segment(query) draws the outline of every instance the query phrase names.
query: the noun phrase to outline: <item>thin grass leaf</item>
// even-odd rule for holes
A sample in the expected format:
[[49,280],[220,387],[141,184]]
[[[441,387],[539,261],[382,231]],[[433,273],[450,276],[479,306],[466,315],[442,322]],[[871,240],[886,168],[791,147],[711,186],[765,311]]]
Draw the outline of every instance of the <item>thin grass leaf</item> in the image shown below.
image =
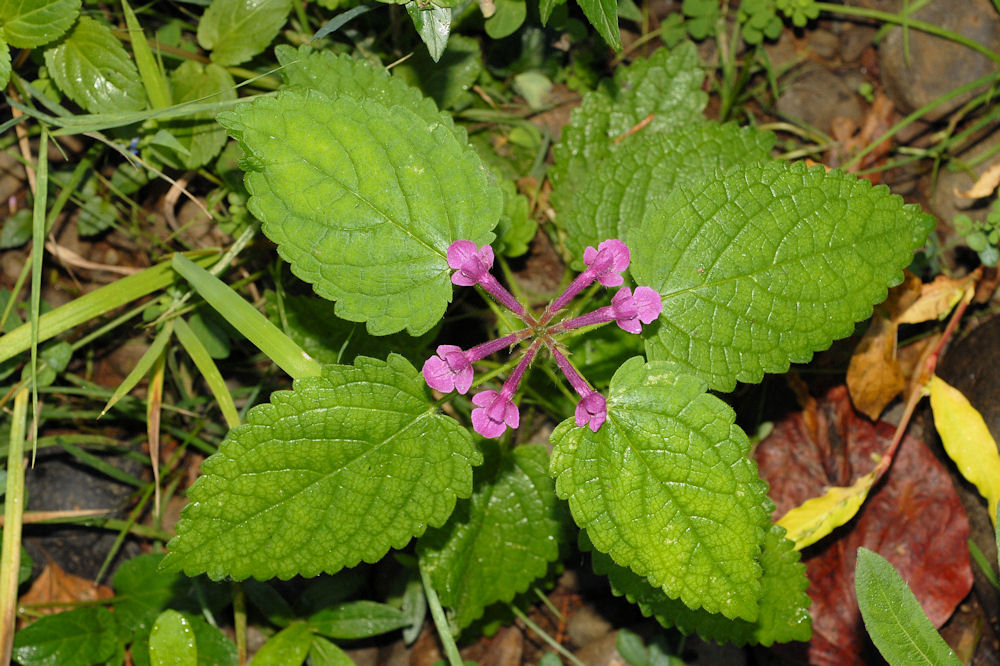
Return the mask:
[[173,332],[173,321],[168,321],[160,330],[150,345],[131,371],[116,389],[101,412],[101,417],[105,414],[123,397],[132,391],[141,379],[147,375],[156,360],[162,353]]
[[76,446],[64,439],[59,441],[59,445],[68,453],[81,462],[110,477],[126,484],[141,488],[146,485],[146,482],[123,470],[107,462],[99,457]]
[[39,142],[37,162],[32,225],[32,264],[30,310],[30,318],[29,322],[31,335],[30,347],[31,351],[30,370],[32,393],[32,410],[33,414],[30,439],[37,442],[39,408],[38,401],[38,363],[39,327],[41,292],[41,276],[44,253],[45,222],[48,185],[48,135],[43,127]]
[[310,40],[310,43],[333,33],[355,18],[375,8],[375,5],[359,5],[336,16],[321,27],[313,36]]
[[173,266],[209,304],[245,337],[294,379],[319,376],[321,366],[279,329],[223,282],[182,255],[174,254]]
[[122,0],[122,7],[125,18],[134,57],[142,82],[151,105],[155,109],[168,108],[172,103],[169,89],[163,72],[154,56],[142,29],[134,12],[126,0]]
[[[38,321],[38,344],[77,326],[94,319],[132,301],[165,288],[176,281],[176,273],[168,261],[100,288],[42,315]],[[0,363],[31,349],[31,326],[30,321],[0,338]],[[200,266],[214,263],[218,254],[201,255],[191,263]]]
[[228,389],[222,376],[206,347],[186,322],[179,317],[175,322],[177,337],[195,364],[216,400],[227,424],[231,428],[238,426],[240,422],[240,418],[231,394]]
[[152,470],[154,481],[154,498],[155,514],[160,515],[161,506],[159,462],[160,425],[162,406],[163,388],[165,373],[165,354],[161,353],[155,360],[151,373],[147,396],[147,407],[146,411],[147,433]]
[[20,563],[22,520],[24,508],[24,470],[23,459],[26,413],[29,393],[25,387],[15,395],[8,447],[2,555],[0,562],[0,597],[3,601],[0,611],[0,663],[9,663],[12,653],[17,599],[18,573]]

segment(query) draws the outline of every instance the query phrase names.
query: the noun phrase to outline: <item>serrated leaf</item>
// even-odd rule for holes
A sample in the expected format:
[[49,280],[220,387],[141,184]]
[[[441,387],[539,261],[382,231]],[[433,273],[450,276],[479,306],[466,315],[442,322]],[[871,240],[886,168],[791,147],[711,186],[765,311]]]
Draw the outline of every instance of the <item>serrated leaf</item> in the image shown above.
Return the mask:
[[477,471],[473,496],[468,500],[460,502],[448,524],[439,529],[429,531],[418,543],[417,551],[422,569],[428,572],[443,604],[452,610],[454,624],[462,629],[483,615],[485,607],[500,601],[511,601],[516,594],[526,591],[533,581],[546,573],[549,564],[558,558],[558,543],[561,530],[552,481],[546,473],[548,454],[542,445],[520,446],[503,454],[494,440],[484,440],[480,443],[487,462]]
[[403,358],[393,354],[385,362],[359,356],[353,366],[325,366],[322,376],[294,381],[293,390],[273,393],[269,404],[256,407],[248,413],[247,424],[231,430],[218,452],[202,464],[202,475],[188,493],[190,503],[183,512],[163,567],[192,574],[205,572],[215,580],[227,575],[235,579],[310,576],[380,559],[391,548],[400,548],[431,526],[440,526],[453,511],[457,497],[468,497],[472,490],[472,465],[482,461],[467,430],[432,408],[422,376]]
[[108,113],[140,110],[146,106],[146,96],[135,64],[120,42],[105,25],[87,16],[81,16],[72,29],[56,44],[45,51],[44,58],[49,74],[63,93],[90,113]]
[[[162,151],[167,163],[177,168],[196,169],[206,164],[220,152],[227,140],[226,132],[215,120],[215,112],[196,112],[179,119],[161,122],[159,126],[168,130],[184,149],[181,153]],[[183,63],[170,74],[170,86],[175,103],[206,101],[228,101],[237,99],[234,79],[226,70],[214,63],[204,65],[190,60]]]
[[433,100],[423,96],[419,89],[406,83],[402,78],[391,76],[385,68],[377,68],[362,60],[356,60],[347,55],[337,55],[329,51],[315,51],[306,45],[295,50],[285,44],[275,48],[276,57],[282,66],[281,73],[288,87],[309,88],[315,89],[331,97],[345,95],[356,98],[369,98],[378,100],[388,108],[397,105],[407,107],[430,125],[440,124],[450,129],[463,146],[467,141],[467,135],[463,127],[455,125],[451,115],[439,110]]
[[958,665],[962,663],[945,641],[941,637],[923,611],[919,603],[902,578],[889,562],[875,552],[862,547],[858,549],[855,575],[855,586],[860,610],[868,633],[886,661],[893,666],[914,666],[920,664],[939,666]]
[[32,48],[44,45],[60,37],[77,20],[82,0],[1,0],[0,5],[0,23],[7,43],[17,48]]
[[437,63],[444,51],[448,42],[452,17],[451,9],[447,8],[434,6],[422,7],[414,0],[404,5],[419,36],[425,45],[432,60]]
[[222,66],[231,66],[243,63],[266,49],[277,35],[286,20],[292,5],[291,0],[213,0],[198,23],[197,38],[200,47],[211,51],[211,61]]
[[785,372],[791,362],[802,362],[853,330],[854,323],[871,315],[872,306],[884,300],[888,288],[902,280],[902,271],[933,226],[933,219],[887,190],[848,174],[777,161],[758,165],[740,165],[706,178],[701,184],[674,190],[666,199],[649,201],[641,225],[629,236],[632,253],[631,271],[637,283],[655,288],[662,296],[663,310],[653,334],[645,339],[648,357],[669,362],[679,371],[703,377],[712,389],[729,391],[739,382],[759,382],[765,372]]
[[750,448],[748,437],[733,423],[735,415],[725,403],[707,393],[703,380],[673,373],[667,363],[644,363],[640,356],[625,362],[612,379],[607,396],[607,421],[596,434],[568,419],[558,426],[550,438],[553,448],[550,471],[556,477],[557,496],[568,500],[575,522],[587,531],[596,548],[688,606],[753,622],[758,618],[761,571],[758,561],[771,505],[753,462],[746,458]]
[[455,34],[449,38],[448,46],[440,59],[436,62],[431,59],[430,55],[419,51],[411,58],[395,67],[392,72],[394,76],[421,90],[441,108],[458,108],[467,106],[471,97],[468,91],[478,78],[483,68],[483,64],[480,45],[475,39]]
[[307,621],[310,628],[317,633],[335,639],[362,639],[386,633],[407,626],[408,620],[399,609],[375,602],[363,600],[341,604],[315,612]]
[[595,247],[606,238],[625,238],[641,223],[645,210],[652,200],[666,198],[675,188],[687,188],[701,183],[718,169],[740,164],[750,164],[767,160],[774,141],[774,134],[734,125],[703,122],[689,122],[663,132],[646,134],[646,128],[624,141],[614,154],[614,158],[600,161],[583,175],[570,208],[559,213],[560,223],[567,231],[566,247],[576,259],[575,267],[581,269],[584,250],[588,245]]
[[199,611],[199,604],[188,597],[192,589],[191,580],[177,573],[160,572],[159,567],[163,557],[160,553],[136,556],[123,563],[116,572],[112,582],[115,593],[115,616],[121,626],[138,634],[148,633],[159,614],[169,606],[194,612]]
[[648,119],[648,123],[639,131],[644,135],[664,132],[687,124],[705,122],[701,113],[707,101],[707,96],[702,90],[704,75],[696,49],[691,42],[683,42],[674,48],[657,50],[647,59],[636,60],[630,66],[617,69],[613,80],[602,82],[598,89],[585,95],[580,106],[572,112],[569,124],[563,128],[561,141],[555,145],[553,152],[555,163],[549,173],[553,186],[553,203],[560,216],[571,209],[584,181],[603,159],[609,159],[622,145],[614,141]]
[[153,625],[149,638],[149,646],[150,662],[152,666],[195,666],[198,661],[198,648],[193,628],[188,619],[176,611],[166,610],[161,613]]
[[577,0],[578,3],[588,20],[611,48],[617,51],[622,49],[621,37],[618,22],[618,7],[617,0]]
[[[982,416],[962,393],[935,374],[930,381],[930,402],[934,417],[934,423],[947,453],[967,480],[974,485],[987,502],[987,507],[996,507],[1000,499],[1000,455],[995,441]],[[990,511],[990,515],[996,529],[996,512]]]
[[12,70],[10,51],[8,43],[3,38],[3,32],[0,30],[0,88],[5,88],[9,81]]
[[[666,628],[675,627],[685,635],[696,633],[703,639],[739,645],[752,644],[770,645],[776,642],[807,641],[811,636],[810,600],[805,591],[808,585],[804,566],[780,526],[772,526],[766,535],[760,561],[763,572],[757,622],[734,619],[700,609],[692,610],[679,600],[668,597],[661,589],[652,587],[647,581],[629,570],[614,563],[607,554],[592,551],[592,562],[595,573],[608,576],[613,595],[626,597],[631,603],[637,604],[644,616],[653,617]],[[591,550],[585,532],[581,532],[581,546]]]
[[323,364],[350,364],[358,355],[384,359],[391,351],[400,354],[416,366],[421,366],[429,355],[427,348],[435,339],[438,327],[417,338],[401,333],[384,336],[373,336],[367,333],[363,324],[345,321],[336,316],[334,304],[318,297],[287,294],[283,297],[284,319],[280,318],[275,297],[267,299],[268,315],[275,323],[282,327],[292,340],[314,359]]
[[470,147],[458,143],[452,130],[440,125],[430,126],[421,117],[403,107],[388,108],[374,99],[331,98],[314,91],[286,91],[273,98],[262,98],[218,117],[246,152],[248,205],[297,276],[312,284],[319,295],[337,301],[336,312],[342,319],[367,322],[368,331],[378,336],[406,329],[414,336],[430,330],[441,318],[453,292],[445,251],[453,241],[466,238],[480,245],[489,243],[503,204],[502,194]]
[[13,658],[23,666],[88,666],[111,658],[118,644],[114,614],[104,607],[81,608],[42,617],[15,634],[13,645]]

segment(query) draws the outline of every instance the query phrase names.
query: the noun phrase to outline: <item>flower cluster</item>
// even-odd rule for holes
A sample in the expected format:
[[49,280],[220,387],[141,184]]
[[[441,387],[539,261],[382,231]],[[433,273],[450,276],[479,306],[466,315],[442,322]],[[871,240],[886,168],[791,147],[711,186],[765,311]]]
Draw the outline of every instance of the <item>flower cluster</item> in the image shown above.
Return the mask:
[[538,320],[490,273],[494,260],[493,251],[488,245],[478,249],[473,241],[461,240],[453,242],[447,252],[448,265],[453,269],[452,283],[462,286],[479,285],[493,298],[520,318],[527,327],[509,335],[465,350],[453,345],[439,345],[436,354],[425,362],[422,371],[428,386],[444,393],[455,391],[463,395],[471,389],[474,375],[473,364],[480,360],[531,337],[533,340],[499,391],[485,390],[473,396],[473,428],[484,437],[497,438],[509,427],[517,429],[519,422],[519,411],[512,399],[522,378],[540,348],[545,346],[580,398],[575,411],[576,424],[597,432],[607,417],[606,399],[591,387],[562,352],[554,339],[555,335],[580,327],[614,322],[625,331],[638,334],[642,324],[652,323],[663,310],[660,295],[650,287],[640,286],[633,291],[627,286],[616,291],[609,305],[575,318],[550,324],[554,316],[579,293],[595,281],[607,287],[621,286],[624,280],[621,273],[629,267],[630,253],[626,244],[616,238],[602,241],[597,248],[587,247],[584,256],[585,270],[551,303]]

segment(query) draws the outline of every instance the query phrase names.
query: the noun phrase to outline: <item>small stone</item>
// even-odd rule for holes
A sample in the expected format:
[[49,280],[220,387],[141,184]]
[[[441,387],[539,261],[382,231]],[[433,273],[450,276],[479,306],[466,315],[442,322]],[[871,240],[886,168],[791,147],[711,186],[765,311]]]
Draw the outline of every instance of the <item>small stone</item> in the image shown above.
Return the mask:
[[[904,113],[913,111],[941,97],[954,89],[996,70],[996,63],[985,56],[961,44],[911,28],[906,41],[901,27],[891,29],[879,48],[881,75],[886,91],[898,109]],[[914,18],[961,34],[996,52],[1000,50],[1000,18],[990,0],[967,0],[963,2],[931,2],[914,13]],[[968,92],[934,108],[923,116],[929,120],[940,120],[984,90],[985,86],[981,89]]]
[[830,133],[832,120],[837,117],[845,117],[860,125],[863,119],[863,107],[855,94],[837,75],[818,65],[809,63],[802,67],[794,81],[781,95],[777,102],[777,109],[781,115],[800,120],[825,133]]
[[588,644],[576,652],[578,659],[589,666],[626,666],[626,662],[617,649],[617,632],[612,632],[599,639]]
[[567,633],[572,644],[579,647],[585,646],[599,639],[612,631],[612,624],[589,606],[584,606],[570,618],[567,624]]
[[806,33],[806,41],[813,52],[822,58],[827,59],[831,59],[835,57],[838,51],[839,43],[838,37],[830,31],[821,29],[810,31]]
[[877,31],[875,27],[867,25],[857,24],[849,24],[849,27],[845,28],[840,36],[840,55],[842,60],[846,63],[853,63],[859,61],[867,48],[872,45]]
[[[989,201],[970,199],[958,196],[956,190],[960,192],[968,190],[979,176],[996,162],[995,158],[982,161],[973,168],[974,176],[965,171],[951,171],[947,169],[940,170],[930,201],[931,208],[946,225],[950,225],[957,214],[962,213],[975,220],[984,220],[990,210]],[[959,158],[964,161],[995,151],[1000,143],[1000,131],[996,131],[986,137],[975,142],[972,148],[958,154]]]
[[345,655],[351,659],[356,666],[377,666],[378,662],[378,657],[379,651],[377,647],[366,647],[356,649],[344,650]]
[[487,654],[479,662],[480,666],[506,666],[510,664],[521,664],[524,647],[524,638],[522,633],[517,627],[509,626],[500,629],[491,642]]

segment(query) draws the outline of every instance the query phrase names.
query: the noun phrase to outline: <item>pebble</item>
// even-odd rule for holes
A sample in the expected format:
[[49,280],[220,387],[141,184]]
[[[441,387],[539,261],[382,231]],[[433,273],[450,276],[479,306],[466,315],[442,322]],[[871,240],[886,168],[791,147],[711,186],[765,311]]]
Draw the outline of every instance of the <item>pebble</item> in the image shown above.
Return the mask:
[[617,649],[617,632],[614,632],[588,644],[576,652],[578,659],[589,666],[626,666],[626,662]]
[[777,110],[784,116],[802,121],[825,133],[830,133],[832,120],[837,117],[846,117],[858,125],[863,121],[864,113],[862,105],[857,96],[838,76],[827,69],[812,63],[807,63],[800,69],[791,85],[782,93],[777,102]]
[[607,635],[612,629],[612,624],[589,606],[585,606],[572,615],[567,623],[567,633],[572,644],[579,647],[587,645]]
[[[891,29],[879,48],[881,77],[887,93],[901,112],[908,113],[925,105],[956,88],[994,71],[997,65],[985,56],[955,42],[912,29],[908,31],[908,61],[902,27]],[[1000,51],[1000,17],[990,0],[964,0],[960,2],[931,2],[914,13],[915,18],[964,35],[994,51]],[[972,91],[938,106],[925,115],[927,120],[941,120],[983,90]]]
[[[958,196],[955,192],[968,190],[975,183],[975,178],[966,171],[951,171],[943,167],[939,172],[930,201],[932,210],[945,224],[950,226],[955,215],[963,213],[976,220],[984,220],[990,209],[989,200],[974,200]],[[968,160],[996,149],[1000,141],[1000,129],[975,143],[972,148],[959,154],[959,159]],[[973,170],[977,177],[998,161],[995,156],[976,165]]]

